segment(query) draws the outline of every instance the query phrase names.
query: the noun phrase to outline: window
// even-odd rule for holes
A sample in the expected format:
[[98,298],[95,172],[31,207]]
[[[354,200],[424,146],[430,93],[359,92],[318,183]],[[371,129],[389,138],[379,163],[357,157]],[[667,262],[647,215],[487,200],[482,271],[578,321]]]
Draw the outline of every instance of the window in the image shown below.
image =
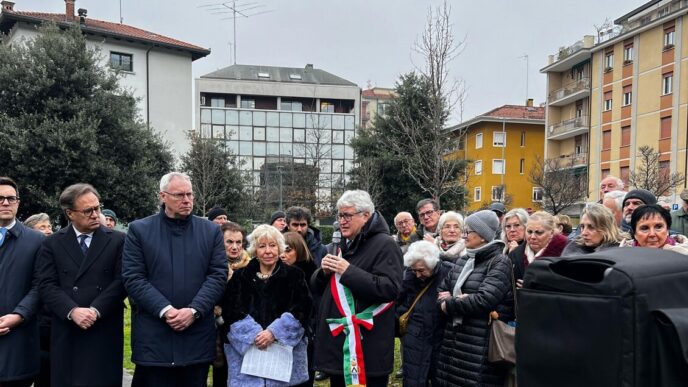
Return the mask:
[[503,147],[505,146],[506,134],[505,132],[493,132],[493,147]]
[[670,27],[670,28],[665,30],[664,33],[664,48],[667,49],[674,47],[675,41],[675,34],[674,27]]
[[492,186],[491,193],[491,200],[493,201],[497,201],[502,202],[504,199],[504,186],[499,185],[501,186]]
[[481,149],[483,145],[483,135],[482,133],[478,133],[477,135],[476,133],[475,149]]
[[662,86],[662,95],[672,94],[673,90],[673,72],[670,73],[667,73],[663,75]]
[[625,186],[628,186],[629,180],[630,170],[629,166],[623,166],[621,167],[620,168],[620,177],[624,183]]
[[667,161],[659,161],[658,165],[659,171],[660,176],[668,176],[670,173],[670,161],[666,160]]
[[270,74],[265,72],[258,72],[257,76],[259,77],[257,78],[270,78]]
[[242,99],[241,102],[240,106],[241,108],[250,109],[255,109],[256,103],[257,102],[253,99]]
[[113,69],[122,71],[133,72],[133,66],[132,55],[123,53],[115,52],[110,52],[110,67]]
[[481,175],[482,173],[482,161],[480,160],[478,160],[474,162],[474,165],[475,175]]
[[320,111],[323,112],[334,113],[335,111],[335,107],[333,103],[329,102],[321,102],[320,107]]
[[602,132],[602,150],[609,150],[611,147],[611,130],[606,130]]
[[665,117],[661,118],[660,131],[660,139],[666,139],[671,137],[672,128],[671,130],[672,122],[672,116],[667,116],[669,117]]
[[601,179],[603,179],[608,176],[610,175],[610,169],[601,169]]
[[526,132],[524,131],[521,132],[520,141],[520,146],[522,147],[526,146],[525,145]]
[[224,108],[225,106],[225,102],[224,98],[211,98],[211,107],[219,107]]
[[387,103],[378,103],[377,110],[377,114],[381,116],[386,116],[389,108],[389,104]]
[[610,111],[612,108],[613,104],[612,95],[612,91],[605,93],[604,98],[604,111]]
[[633,45],[627,45],[629,46],[625,46],[624,49],[623,55],[624,63],[625,64],[631,63],[633,60]]
[[526,159],[522,159],[524,158],[520,159],[519,168],[519,172],[520,174],[524,174],[525,160]]
[[543,201],[544,193],[544,189],[541,187],[533,187],[532,194],[532,201],[535,202],[541,202]]
[[582,101],[578,101],[576,102],[575,113],[575,117],[577,118],[581,118],[583,115],[583,103]]
[[622,106],[627,106],[631,104],[632,102],[632,86],[630,85],[623,88],[622,102]]
[[299,74],[290,74],[289,77],[291,80],[301,80],[302,78],[303,77]]
[[494,159],[496,160],[492,160],[492,174],[496,174],[499,175],[504,174],[504,160],[500,159]]
[[630,145],[630,137],[631,127],[629,126],[625,126],[621,128],[621,147],[631,146]]
[[605,71],[609,71],[612,70],[614,62],[614,57],[613,52],[612,52],[605,54],[605,62],[604,60],[605,67]]
[[475,187],[474,190],[474,201],[479,202],[482,200],[481,195],[481,187]]

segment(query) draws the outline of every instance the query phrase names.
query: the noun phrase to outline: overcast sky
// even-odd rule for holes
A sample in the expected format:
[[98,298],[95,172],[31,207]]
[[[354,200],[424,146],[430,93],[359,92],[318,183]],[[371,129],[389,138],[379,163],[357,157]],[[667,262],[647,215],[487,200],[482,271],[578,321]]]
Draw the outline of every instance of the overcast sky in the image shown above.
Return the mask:
[[[251,3],[261,7],[247,12],[270,11],[248,18],[237,18],[237,63],[292,67],[303,67],[308,63],[358,84],[363,90],[368,86],[393,87],[398,77],[423,62],[412,54],[412,46],[423,30],[429,6],[437,6],[441,1],[399,0],[241,0],[237,4]],[[572,45],[586,34],[594,34],[594,25],[601,25],[607,17],[612,20],[643,4],[645,0],[549,0],[489,0],[485,1],[451,1],[453,28],[457,37],[465,40],[465,50],[451,63],[450,76],[464,81],[469,90],[464,115],[464,121],[504,104],[524,104],[526,97],[526,72],[528,76],[528,97],[534,98],[536,105],[545,101],[545,76],[538,71],[547,64],[547,56],[556,52],[560,46]],[[220,3],[210,0],[121,0],[124,23],[211,49],[209,56],[193,63],[193,74],[195,78],[231,64],[232,20],[222,20],[230,15],[213,15],[203,5]],[[120,18],[120,0],[76,0],[76,8],[87,8],[89,18],[118,22]],[[64,2],[60,0],[15,0],[15,10],[27,11],[64,12]],[[527,72],[525,59],[521,58],[525,54],[529,56]],[[459,119],[455,113],[452,122]]]

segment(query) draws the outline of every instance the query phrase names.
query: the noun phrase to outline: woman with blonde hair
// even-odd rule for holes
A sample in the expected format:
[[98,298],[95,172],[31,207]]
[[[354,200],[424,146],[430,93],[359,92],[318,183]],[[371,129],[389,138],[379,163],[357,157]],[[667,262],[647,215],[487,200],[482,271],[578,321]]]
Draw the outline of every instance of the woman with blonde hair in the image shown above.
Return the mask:
[[584,209],[581,215],[581,220],[579,224],[580,233],[579,237],[568,243],[561,256],[565,256],[594,253],[603,250],[611,248],[618,247],[621,241],[629,236],[620,230],[616,223],[611,211],[599,203],[590,203]]

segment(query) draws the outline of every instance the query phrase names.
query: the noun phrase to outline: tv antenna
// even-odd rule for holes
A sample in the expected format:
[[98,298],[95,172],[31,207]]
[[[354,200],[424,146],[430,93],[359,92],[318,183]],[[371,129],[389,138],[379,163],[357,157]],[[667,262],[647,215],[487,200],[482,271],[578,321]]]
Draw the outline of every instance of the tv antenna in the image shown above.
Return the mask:
[[232,0],[219,3],[214,3],[201,5],[199,8],[203,8],[213,15],[231,15],[220,19],[221,20],[233,20],[233,42],[232,46],[233,54],[233,63],[236,64],[237,60],[236,49],[237,51],[237,35],[236,31],[237,25],[237,16],[247,18],[271,12],[274,10],[264,9],[265,5],[258,2],[252,2],[240,0]]
[[521,59],[525,59],[526,65],[526,76],[525,78],[526,86],[525,90],[526,94],[526,102],[527,102],[529,98],[528,91],[529,82],[528,78],[529,64],[529,57],[527,53],[517,58]]

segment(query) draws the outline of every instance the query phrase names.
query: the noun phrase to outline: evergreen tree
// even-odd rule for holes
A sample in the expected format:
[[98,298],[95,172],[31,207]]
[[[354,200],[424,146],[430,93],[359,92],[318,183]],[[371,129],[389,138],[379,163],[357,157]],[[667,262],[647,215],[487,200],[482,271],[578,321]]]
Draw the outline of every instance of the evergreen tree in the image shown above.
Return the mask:
[[100,65],[99,51],[87,47],[85,38],[77,27],[61,31],[53,24],[41,27],[35,39],[9,46],[0,44],[0,159],[3,163],[2,174],[14,178],[20,185],[20,218],[38,212],[47,212],[54,218],[62,215],[57,200],[62,190],[72,183],[84,182],[92,184],[102,196],[101,203],[115,211],[122,220],[128,221],[149,215],[156,211],[159,178],[172,168],[173,158],[169,148],[158,134],[146,128],[138,117],[135,98],[119,86],[116,73]]

